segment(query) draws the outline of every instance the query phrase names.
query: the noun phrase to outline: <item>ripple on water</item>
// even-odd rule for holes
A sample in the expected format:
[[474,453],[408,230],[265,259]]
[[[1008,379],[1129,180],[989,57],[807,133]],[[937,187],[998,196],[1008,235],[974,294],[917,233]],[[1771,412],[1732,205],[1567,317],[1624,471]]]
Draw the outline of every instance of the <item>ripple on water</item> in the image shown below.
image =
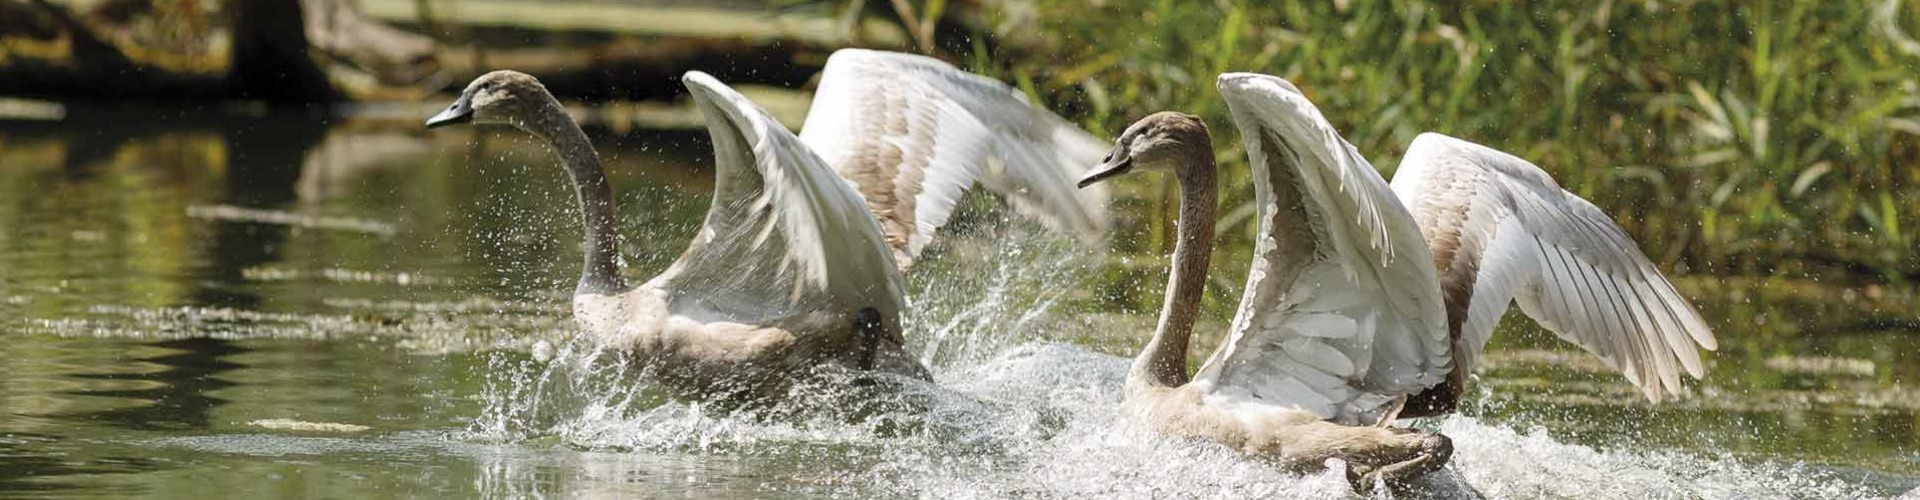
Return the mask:
[[154,446],[182,448],[205,452],[266,457],[309,456],[347,454],[361,454],[393,457],[418,455],[420,445],[392,440],[379,440],[330,437],[292,436],[277,434],[221,434],[217,435],[175,437],[155,439],[147,443]]
[[543,302],[508,301],[484,298],[470,298],[446,302],[418,301],[374,301],[362,299],[327,299],[323,302],[338,313],[275,312],[217,307],[140,307],[121,305],[94,305],[81,314],[57,318],[24,320],[23,329],[28,333],[76,337],[166,340],[189,338],[307,340],[396,338],[400,347],[424,353],[446,353],[505,344],[523,346],[546,339],[527,332],[564,332],[571,323],[560,306]]
[[446,285],[452,281],[411,272],[396,272],[361,270],[340,268],[296,268],[265,266],[244,268],[241,273],[243,278],[252,281],[283,282],[318,281],[342,284],[379,284],[405,286]]
[[342,231],[367,234],[391,238],[398,233],[393,223],[346,217],[309,215],[277,210],[271,210],[225,205],[195,205],[187,208],[187,216],[196,218],[214,220],[281,225],[298,228]]

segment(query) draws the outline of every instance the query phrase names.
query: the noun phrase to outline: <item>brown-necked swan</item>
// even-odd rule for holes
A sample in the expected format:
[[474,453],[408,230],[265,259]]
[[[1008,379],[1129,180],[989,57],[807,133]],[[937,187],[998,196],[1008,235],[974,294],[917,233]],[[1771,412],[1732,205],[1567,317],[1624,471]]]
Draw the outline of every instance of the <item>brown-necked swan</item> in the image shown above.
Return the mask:
[[683,77],[712,137],[716,160],[714,196],[702,228],[680,258],[661,274],[635,287],[621,277],[614,200],[594,149],[580,128],[536,79],[521,73],[500,70],[475,79],[452,106],[427,121],[429,127],[468,122],[509,124],[541,138],[558,154],[575,187],[585,229],[584,266],[572,303],[577,323],[603,344],[624,349],[650,362],[651,373],[670,390],[684,396],[754,401],[778,397],[798,377],[823,364],[928,379],[926,368],[905,350],[898,319],[905,302],[902,272],[951,213],[961,192],[978,180],[1060,228],[1096,234],[1104,229],[1103,195],[1076,194],[1073,180],[1101,154],[1099,142],[1051,113],[1029,106],[1015,89],[926,57],[845,49],[831,56],[801,136],[795,136],[746,98],[705,73],[689,72]]
[[1405,478],[1440,468],[1449,457],[1452,444],[1443,436],[1386,428],[1393,418],[1450,412],[1473,364],[1506,306],[1517,299],[1528,316],[1620,369],[1651,398],[1680,391],[1679,372],[1702,375],[1697,347],[1715,348],[1714,336],[1699,316],[1613,222],[1591,204],[1561,189],[1537,166],[1491,149],[1432,133],[1416,139],[1391,188],[1293,85],[1272,75],[1222,74],[1217,83],[1245,143],[1254,175],[1259,226],[1252,269],[1225,341],[1191,379],[1186,367],[1187,349],[1205,280],[1214,229],[1215,171],[1210,135],[1198,117],[1177,113],[1152,114],[1129,127],[1100,166],[1080,183],[1086,185],[1131,171],[1170,171],[1180,182],[1182,207],[1174,259],[1159,327],[1133,364],[1123,400],[1128,411],[1162,433],[1210,439],[1298,470],[1316,468],[1328,458],[1344,458],[1358,477]]

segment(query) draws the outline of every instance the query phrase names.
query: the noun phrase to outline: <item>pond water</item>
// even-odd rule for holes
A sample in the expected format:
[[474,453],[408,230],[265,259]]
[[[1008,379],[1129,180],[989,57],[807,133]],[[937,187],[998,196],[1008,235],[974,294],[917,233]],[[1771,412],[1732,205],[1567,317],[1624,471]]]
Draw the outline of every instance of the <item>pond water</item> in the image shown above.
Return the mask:
[[[830,410],[734,415],[654,397],[621,363],[571,341],[566,298],[577,272],[578,234],[561,173],[530,138],[500,129],[425,132],[412,115],[350,119],[195,110],[79,108],[62,121],[0,121],[0,497],[252,496],[381,497],[1226,497],[1338,498],[1352,494],[1337,473],[1294,477],[1216,446],[1157,438],[1115,417],[1126,358],[1149,331],[1165,264],[1124,230],[1109,253],[1008,218],[992,198],[976,195],[913,273],[908,339],[933,366],[939,383],[887,395],[916,410],[850,423]],[[1451,435],[1459,449],[1448,470],[1428,481],[1427,496],[1514,498],[1887,498],[1920,486],[1920,330],[1913,288],[1768,278],[1687,276],[1678,280],[1717,330],[1723,346],[1691,398],[1650,406],[1620,377],[1515,314],[1502,328],[1464,414],[1417,422]],[[630,274],[649,277],[678,255],[704,212],[711,180],[706,139],[697,131],[612,131],[593,129],[619,194]],[[1246,257],[1228,249],[1199,354],[1216,342]]]

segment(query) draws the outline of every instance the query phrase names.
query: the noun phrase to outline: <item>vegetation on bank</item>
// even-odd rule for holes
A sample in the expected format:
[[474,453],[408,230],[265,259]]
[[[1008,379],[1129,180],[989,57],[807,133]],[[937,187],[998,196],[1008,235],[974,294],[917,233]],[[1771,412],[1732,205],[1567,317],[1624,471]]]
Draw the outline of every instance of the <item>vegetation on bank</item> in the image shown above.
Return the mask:
[[[1551,1],[1533,5],[1479,0],[1456,6],[1413,0],[1263,3],[1233,1],[1095,0],[1087,2],[988,2],[980,8],[990,21],[968,40],[944,40],[949,58],[1011,81],[1100,134],[1115,135],[1134,119],[1165,108],[1198,113],[1214,126],[1223,163],[1224,248],[1250,248],[1252,192],[1243,154],[1211,80],[1222,71],[1255,71],[1283,76],[1301,86],[1342,132],[1388,176],[1414,135],[1438,131],[1501,148],[1542,165],[1565,187],[1605,208],[1661,265],[1689,273],[1844,277],[1867,282],[1910,282],[1920,276],[1920,132],[1920,15],[1920,7],[1880,0],[1839,2]],[[1156,254],[1169,247],[1174,199],[1169,181],[1138,178],[1122,202],[1147,209],[1121,211],[1141,218],[1115,227],[1146,227],[1145,238],[1116,238],[1122,249]]]
[[[1101,134],[1114,135],[1132,119],[1166,108],[1200,114],[1216,127],[1220,159],[1226,163],[1224,250],[1244,252],[1253,229],[1249,173],[1211,79],[1222,71],[1256,71],[1280,75],[1300,84],[1344,133],[1388,175],[1415,134],[1435,130],[1497,147],[1534,161],[1615,217],[1661,265],[1694,274],[1838,277],[1867,282],[1920,282],[1920,114],[1920,7],[1898,0],[1711,2],[1695,0],[1514,3],[1474,0],[1459,4],[1404,0],[1269,3],[1229,0],[776,0],[728,2],[729,13],[763,16],[770,29],[803,17],[809,34],[830,24],[847,33],[810,44],[782,35],[742,46],[739,34],[576,33],[592,27],[540,24],[499,27],[518,4],[384,1],[269,2],[283,7],[368,4],[369,27],[383,21],[466,43],[437,49],[441,59],[477,66],[541,66],[550,86],[575,97],[602,98],[609,90],[671,85],[671,74],[696,67],[744,80],[769,77],[783,85],[802,81],[828,47],[840,43],[917,48],[1018,84],[1039,100]],[[122,85],[126,78],[89,78],[89,67],[118,74],[164,48],[221,38],[186,36],[210,25],[239,33],[263,31],[209,3],[115,0],[63,15],[75,2],[0,1],[0,75],[0,87],[72,91],[70,80]],[[1146,228],[1142,238],[1115,238],[1120,250],[1156,254],[1171,248],[1172,188],[1166,179],[1124,179],[1120,227]],[[561,4],[622,19],[665,15],[656,2]],[[337,47],[380,38],[309,29],[304,33],[323,53],[357,54]],[[108,63],[35,65],[44,51],[56,62],[93,54]],[[141,6],[146,16],[115,24],[122,6]],[[208,71],[193,81],[232,82],[228,71]],[[543,30],[571,33],[521,48]],[[216,50],[181,50],[218,59],[239,57]],[[648,58],[621,46],[679,55]],[[870,21],[898,23],[900,31],[874,30]],[[403,80],[440,66],[418,63]],[[267,57],[258,60],[333,61],[327,58]],[[221,85],[184,85],[229,96]],[[714,60],[759,62],[715,68]],[[591,41],[573,48],[556,40]]]

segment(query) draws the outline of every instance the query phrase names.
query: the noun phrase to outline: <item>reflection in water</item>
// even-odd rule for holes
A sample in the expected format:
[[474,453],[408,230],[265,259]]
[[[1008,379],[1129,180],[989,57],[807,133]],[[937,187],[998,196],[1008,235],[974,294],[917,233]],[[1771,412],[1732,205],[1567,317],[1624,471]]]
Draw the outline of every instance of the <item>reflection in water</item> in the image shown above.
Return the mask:
[[[190,337],[151,344],[170,353],[137,359],[163,368],[158,371],[138,373],[75,373],[74,378],[152,382],[135,389],[74,391],[76,395],[125,398],[146,403],[126,408],[80,414],[73,418],[93,423],[104,422],[138,430],[198,430],[208,428],[212,411],[226,401],[209,393],[234,385],[217,377],[240,366],[224,358],[249,351],[225,339]],[[269,115],[262,117],[231,117],[217,122],[229,165],[224,168],[224,188],[219,196],[222,204],[265,209],[281,208],[293,201],[305,154],[324,137],[326,126],[314,117]],[[194,289],[187,305],[251,310],[259,308],[262,298],[245,287],[244,270],[278,261],[289,230],[287,226],[221,220],[213,223],[214,234],[204,254],[210,258],[199,274],[203,284]],[[74,146],[99,147],[124,143],[135,130],[108,126],[107,132],[91,136],[108,144],[78,143]],[[69,172],[79,158],[89,163],[108,157],[68,156]]]
[[93,106],[78,106],[69,108],[70,116],[73,120],[94,125],[91,134],[76,134],[63,137],[65,146],[62,170],[70,181],[83,181],[89,179],[96,171],[111,160],[130,141],[139,136],[150,136],[155,134],[138,115],[145,114],[136,112],[134,117],[117,117],[133,119],[115,119],[115,111]]
[[75,378],[121,381],[153,382],[137,389],[93,390],[73,391],[75,395],[124,398],[143,403],[129,407],[76,415],[70,418],[90,424],[107,423],[137,430],[203,430],[209,427],[213,410],[228,401],[209,395],[213,391],[236,385],[216,377],[241,366],[222,359],[227,356],[247,351],[223,340],[201,337],[158,342],[151,345],[176,352],[158,356],[137,359],[164,367],[161,371],[133,374],[106,373],[102,374],[85,373],[70,375]]
[[[228,163],[224,178],[225,189],[220,204],[262,209],[279,209],[294,201],[296,189],[307,152],[325,136],[326,126],[318,117],[298,115],[284,116],[269,115],[257,118],[235,118],[221,122]],[[212,245],[206,252],[209,264],[201,273],[216,285],[197,288],[193,301],[198,305],[252,309],[259,307],[259,298],[251,292],[236,289],[244,284],[242,272],[247,269],[278,261],[289,230],[288,226],[223,220],[215,223]]]
[[[282,496],[608,496],[845,497],[956,495],[990,497],[1340,495],[1346,486],[1339,476],[1292,477],[1214,447],[1155,439],[1124,427],[1114,406],[1127,355],[1143,340],[1110,332],[1145,332],[1153,318],[1125,305],[1157,302],[1162,259],[1139,252],[1110,257],[1002,218],[992,199],[973,198],[914,273],[909,337],[943,382],[912,395],[924,412],[851,427],[838,419],[768,419],[715,413],[696,405],[662,405],[613,376],[573,397],[555,397],[527,384],[556,367],[539,360],[567,342],[566,294],[576,273],[578,232],[563,174],[529,139],[495,131],[422,135],[413,123],[351,122],[327,127],[305,114],[234,118],[201,110],[76,110],[69,123],[0,124],[0,402],[0,497],[76,486],[101,495],[223,496],[239,490]],[[1618,375],[1523,320],[1510,321],[1496,336],[1468,415],[1425,423],[1456,435],[1455,475],[1491,497],[1801,496],[1882,497],[1920,486],[1920,339],[1909,328],[1920,312],[1914,289],[1892,286],[1858,287],[1768,279],[1682,279],[1724,338],[1697,396],[1659,407],[1646,405]],[[669,264],[698,226],[710,187],[709,151],[697,131],[611,137],[595,130],[618,193],[632,275],[649,277]],[[270,418],[365,427],[353,435],[261,428],[246,423]],[[1209,325],[1221,332],[1237,287],[1218,283]],[[1244,269],[1246,256],[1226,250],[1218,267]]]

